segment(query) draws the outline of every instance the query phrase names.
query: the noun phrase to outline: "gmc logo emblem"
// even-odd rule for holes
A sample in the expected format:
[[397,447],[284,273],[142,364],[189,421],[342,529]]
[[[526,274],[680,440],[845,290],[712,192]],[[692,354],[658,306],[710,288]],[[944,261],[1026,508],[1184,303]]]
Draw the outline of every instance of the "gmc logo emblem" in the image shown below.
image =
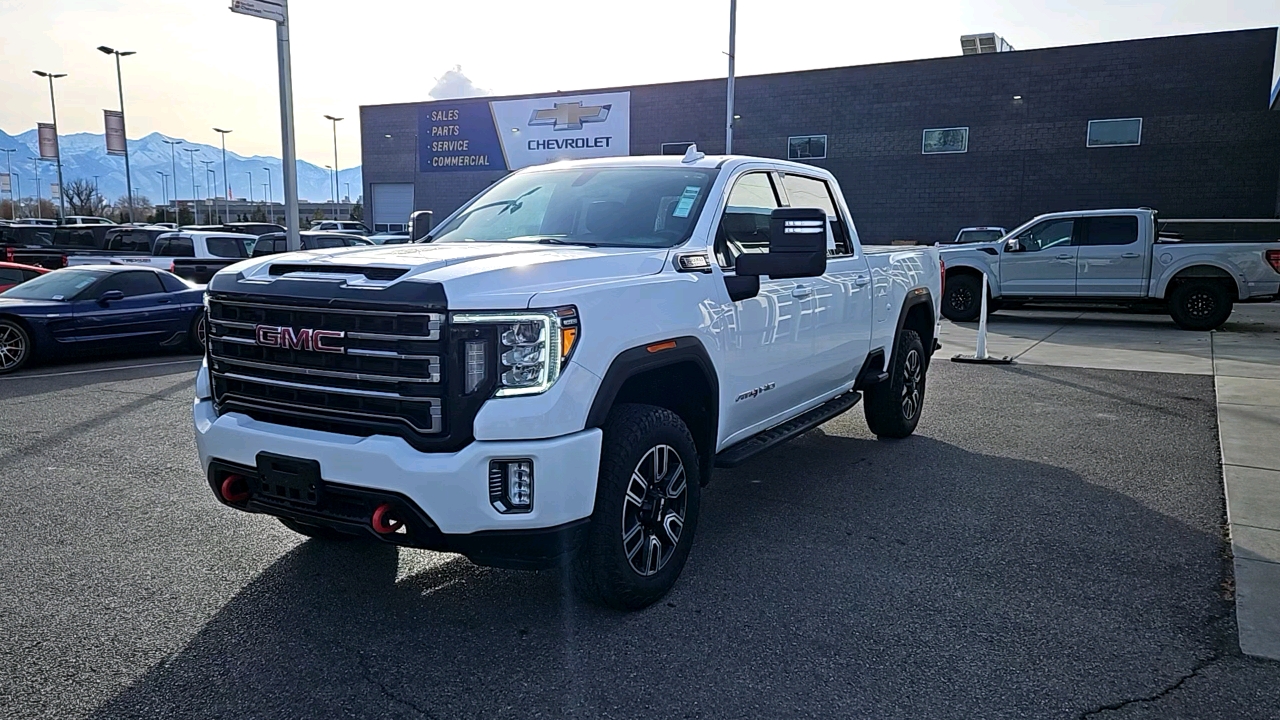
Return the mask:
[[255,343],[262,346],[289,349],[343,354],[345,350],[342,346],[329,343],[344,338],[345,333],[341,331],[316,330],[306,328],[295,330],[290,327],[255,325]]

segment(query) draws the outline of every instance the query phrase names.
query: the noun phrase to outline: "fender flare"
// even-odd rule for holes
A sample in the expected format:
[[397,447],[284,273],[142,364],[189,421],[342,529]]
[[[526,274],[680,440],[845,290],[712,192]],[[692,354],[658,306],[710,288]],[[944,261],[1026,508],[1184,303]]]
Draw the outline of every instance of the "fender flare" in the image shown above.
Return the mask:
[[927,288],[918,288],[914,291],[909,291],[904,301],[897,320],[893,341],[893,345],[886,357],[884,369],[889,367],[897,348],[897,342],[903,329],[910,310],[918,305],[925,305],[930,321],[928,325],[928,337],[921,338],[925,349],[926,367],[934,351],[934,343],[937,338],[934,334],[937,323],[937,317],[931,293]]
[[[585,428],[599,428],[603,426],[620,391],[628,380],[645,372],[687,363],[695,365],[708,384],[712,395],[710,402],[711,416],[707,422],[706,437],[695,437],[695,442],[700,449],[706,448],[700,459],[702,485],[709,481],[717,444],[720,403],[718,375],[710,356],[699,337],[682,336],[667,340],[652,342],[625,350],[616,356],[605,373],[598,387],[587,417]],[[674,342],[674,346],[656,350],[650,349]]]
[[988,284],[988,292],[993,299],[1001,296],[1000,285],[996,278],[997,272],[995,263],[988,264],[984,267],[972,259],[961,259],[951,262],[944,255],[943,259],[946,263],[947,274],[951,274],[952,271],[961,269],[968,270],[987,275],[989,279]]
[[1169,286],[1175,276],[1185,270],[1199,266],[1215,268],[1227,274],[1235,285],[1238,299],[1245,299],[1249,297],[1248,287],[1239,278],[1237,272],[1222,261],[1193,257],[1184,260],[1163,271],[1151,296],[1157,299],[1166,299]]

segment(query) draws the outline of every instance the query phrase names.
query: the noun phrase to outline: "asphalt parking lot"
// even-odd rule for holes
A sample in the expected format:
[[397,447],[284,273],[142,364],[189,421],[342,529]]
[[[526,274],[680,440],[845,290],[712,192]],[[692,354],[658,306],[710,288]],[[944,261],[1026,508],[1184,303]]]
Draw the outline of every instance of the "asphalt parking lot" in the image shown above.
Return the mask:
[[933,364],[921,429],[908,441],[880,442],[867,433],[860,408],[736,471],[719,471],[705,496],[695,549],[681,581],[665,601],[643,612],[622,615],[576,604],[556,573],[518,573],[478,568],[457,557],[371,545],[304,541],[268,517],[239,514],[215,503],[201,477],[188,423],[194,360],[169,356],[32,369],[0,385],[0,718],[500,718],[960,717],[1273,718],[1280,716],[1280,664],[1245,658],[1236,645],[1212,377],[1019,365],[1002,368]]

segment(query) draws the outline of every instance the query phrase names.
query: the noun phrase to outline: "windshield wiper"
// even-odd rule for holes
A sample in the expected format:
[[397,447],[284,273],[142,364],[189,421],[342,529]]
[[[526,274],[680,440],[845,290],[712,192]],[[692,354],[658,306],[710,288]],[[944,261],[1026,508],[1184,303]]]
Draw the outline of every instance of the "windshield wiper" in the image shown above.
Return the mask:
[[593,247],[600,246],[596,243],[584,241],[565,240],[553,237],[544,237],[535,241],[539,244],[554,245],[576,246]]

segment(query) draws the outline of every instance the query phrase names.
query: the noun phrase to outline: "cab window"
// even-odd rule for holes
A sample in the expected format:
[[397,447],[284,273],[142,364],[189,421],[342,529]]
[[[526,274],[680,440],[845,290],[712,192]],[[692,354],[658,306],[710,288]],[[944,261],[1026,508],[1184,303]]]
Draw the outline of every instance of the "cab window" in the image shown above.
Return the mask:
[[1016,237],[1019,243],[1021,252],[1036,252],[1053,248],[1065,248],[1071,245],[1074,223],[1072,219],[1055,219],[1041,222],[1025,230]]
[[826,181],[820,179],[790,174],[785,174],[782,179],[788,198],[788,206],[798,208],[822,208],[826,213],[831,226],[831,245],[829,255],[846,255],[852,253],[852,246],[849,239],[849,234],[829,186]]
[[210,255],[221,258],[240,258],[247,257],[248,253],[247,254],[244,242],[240,238],[224,237],[210,237],[206,239],[206,246]]
[[761,171],[746,174],[738,178],[729,194],[727,204],[717,230],[715,241],[715,255],[723,268],[733,268],[737,257],[746,253],[766,253],[769,245],[771,212],[781,206],[770,172]]

